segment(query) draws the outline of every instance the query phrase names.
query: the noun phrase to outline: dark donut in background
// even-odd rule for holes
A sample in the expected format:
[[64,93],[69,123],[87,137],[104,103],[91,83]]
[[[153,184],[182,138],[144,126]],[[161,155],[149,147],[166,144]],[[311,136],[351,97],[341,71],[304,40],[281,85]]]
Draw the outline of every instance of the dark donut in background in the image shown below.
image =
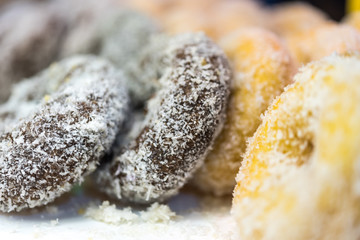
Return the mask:
[[5,5],[0,10],[0,86],[0,103],[5,101],[9,97],[11,86],[22,79],[33,75],[46,67],[57,58],[58,52],[58,47],[61,42],[61,37],[65,30],[66,26],[64,21],[56,14],[56,10],[49,5],[39,2],[24,2],[16,1]]

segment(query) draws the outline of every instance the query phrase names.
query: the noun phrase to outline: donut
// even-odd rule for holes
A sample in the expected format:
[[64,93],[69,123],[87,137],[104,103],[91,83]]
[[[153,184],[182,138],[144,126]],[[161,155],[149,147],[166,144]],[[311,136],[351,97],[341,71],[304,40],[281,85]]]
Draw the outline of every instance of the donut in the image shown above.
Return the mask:
[[[119,129],[124,121],[129,101],[127,91],[124,86],[121,72],[115,70],[107,61],[89,56],[81,56],[63,60],[52,65],[47,69],[35,76],[20,83],[13,89],[16,89],[10,100],[0,107],[0,123],[0,210],[4,212],[17,211],[46,204],[70,189],[72,185],[83,181],[83,177],[93,171],[103,155],[108,152]],[[27,114],[15,111],[27,110]]]
[[174,35],[189,32],[197,32],[201,31],[205,33],[210,37],[214,39],[216,38],[216,32],[212,25],[212,22],[207,11],[209,10],[201,10],[197,8],[189,8],[181,7],[179,8],[175,8],[170,11],[166,12],[163,18],[164,19],[163,24],[165,31],[169,34]]
[[350,26],[343,24],[338,24],[328,23],[314,28],[310,31],[304,32],[301,34],[290,36],[287,38],[287,42],[290,49],[293,53],[298,62],[305,64],[311,61],[318,60],[323,57],[330,55],[334,52],[340,53],[345,53],[348,51],[360,51],[360,32],[354,28]]
[[120,6],[113,5],[114,1],[108,0],[99,1],[93,0],[78,0],[74,1],[70,0],[54,0],[49,3],[57,10],[58,15],[65,20],[67,27],[66,31],[63,37],[63,40],[60,46],[60,58],[70,57],[77,54],[98,54],[100,42],[100,23],[104,21],[103,19],[107,19],[112,12],[117,10]]
[[125,201],[140,203],[148,203],[156,201],[162,201],[177,193],[194,172],[202,163],[215,138],[221,129],[225,116],[225,109],[228,97],[231,72],[226,58],[223,51],[204,35],[199,33],[178,35],[168,39],[162,49],[159,65],[161,70],[159,82],[161,86],[154,96],[147,102],[147,112],[132,139],[113,159],[112,162],[99,171],[97,181],[109,195]]
[[204,191],[218,195],[231,194],[235,184],[235,178],[242,161],[242,156],[245,151],[247,139],[252,136],[261,122],[261,116],[277,95],[281,93],[284,87],[290,83],[294,69],[294,65],[289,53],[284,45],[278,37],[272,33],[266,30],[257,28],[248,28],[236,32],[227,36],[222,39],[220,44],[233,64],[234,74],[234,78],[227,110],[227,117],[222,131],[216,139],[212,149],[207,156],[203,165],[195,174],[191,183]]
[[32,76],[49,65],[53,61],[57,58],[58,46],[61,40],[61,36],[65,29],[65,22],[56,15],[56,10],[45,4],[30,2],[14,2],[6,5],[1,9],[0,20],[0,57],[1,61],[0,68],[0,103],[4,102],[9,96],[12,84],[24,78]]
[[[135,11],[129,10],[117,10],[112,13],[101,23],[98,32],[100,32],[101,41],[99,49],[99,55],[108,59],[116,66],[121,68],[128,79],[127,86],[130,92],[132,101],[136,104],[138,104],[148,99],[155,91],[151,86],[150,82],[157,77],[157,73],[154,68],[148,67],[149,62],[156,61],[151,57],[155,54],[152,46],[148,51],[151,38],[160,33],[160,29],[154,21],[148,17]],[[156,46],[155,51],[159,50],[160,46]],[[160,38],[158,42],[162,42]]]
[[360,100],[360,54],[347,54],[343,56],[334,54],[307,65],[294,77],[295,82],[286,89],[271,105],[264,116],[263,121],[250,141],[245,154],[243,163],[237,176],[237,183],[233,197],[232,213],[236,220],[240,240],[242,239],[359,239],[360,219],[359,209],[360,149],[360,108],[358,104]]
[[164,29],[171,34],[175,34],[193,31],[202,31],[212,38],[218,40],[227,34],[238,29],[239,28],[253,26],[259,26],[264,25],[264,21],[265,11],[262,10],[259,4],[251,1],[231,1],[233,0],[219,1],[213,1],[187,1],[179,1],[179,6],[166,12],[162,18],[163,20]]
[[268,27],[273,31],[278,34],[282,36],[296,35],[300,33],[305,33],[330,21],[329,17],[325,13],[309,4],[302,2],[291,2],[276,5],[270,9],[271,18],[268,19]]
[[341,21],[344,23],[354,27],[355,28],[359,31],[360,29],[360,13],[358,12],[354,12],[349,14]]
[[[135,105],[140,104],[151,96],[155,91],[148,82],[157,77],[157,73],[145,64],[151,60],[147,45],[149,44],[152,36],[160,33],[160,29],[156,23],[148,17],[138,12],[132,10],[115,8],[109,10],[109,3],[90,0],[90,4],[83,7],[78,3],[69,4],[74,5],[79,19],[75,19],[69,20],[74,26],[69,29],[61,50],[61,57],[76,54],[94,54],[105,58],[109,60],[117,67],[122,69],[127,80],[126,84],[129,89],[132,101]],[[65,8],[60,15],[64,15],[69,7],[60,0],[60,9]],[[81,15],[92,16],[90,22],[83,19]],[[99,5],[100,11],[95,7]],[[106,11],[106,17],[102,13]],[[82,32],[86,32],[85,36]]]
[[265,22],[268,17],[267,15],[267,11],[260,5],[258,1],[244,0],[240,1],[234,0],[227,0],[225,1],[218,1],[218,4],[213,6],[210,13],[208,13],[209,18],[212,19],[212,27],[216,33],[216,40],[220,40],[225,36],[234,32],[242,28],[257,27],[263,27],[266,25]]

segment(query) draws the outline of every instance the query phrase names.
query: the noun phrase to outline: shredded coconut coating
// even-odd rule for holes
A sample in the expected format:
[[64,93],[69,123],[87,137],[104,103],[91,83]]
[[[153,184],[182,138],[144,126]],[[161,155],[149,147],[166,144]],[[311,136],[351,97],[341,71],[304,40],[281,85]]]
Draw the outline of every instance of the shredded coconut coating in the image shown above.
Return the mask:
[[[8,106],[24,105],[33,108],[27,110],[28,115],[19,120],[19,115],[8,112],[16,123],[8,130],[3,131],[0,136],[0,210],[6,212],[43,205],[54,200],[58,196],[69,190],[74,183],[82,182],[84,176],[94,170],[101,157],[109,150],[118,131],[124,120],[129,101],[127,93],[123,83],[123,75],[112,67],[107,61],[89,56],[80,56],[64,60],[53,65],[38,75],[18,85],[14,94],[7,106],[2,106],[2,113],[6,113],[6,109],[12,109]],[[48,94],[44,98],[41,94]]]
[[261,116],[274,99],[282,92],[284,87],[290,83],[294,70],[294,65],[289,53],[279,38],[270,32],[262,29],[252,28],[248,28],[236,32],[226,37],[221,41],[221,45],[229,57],[233,65],[234,73],[234,79],[228,106],[227,111],[227,117],[222,131],[215,141],[213,148],[207,156],[204,164],[196,173],[192,183],[204,191],[213,193],[217,195],[231,194],[235,185],[235,177],[240,167],[248,138],[252,136],[261,122]]
[[237,185],[234,192],[232,213],[237,220],[239,239],[360,239],[360,225],[359,201],[360,191],[360,123],[360,55],[346,56],[333,55],[312,63],[301,69],[295,77],[295,83],[289,86],[268,109],[262,123],[249,143],[240,172],[237,176]]
[[221,129],[225,115],[225,108],[229,92],[230,70],[224,53],[203,34],[183,34],[170,39],[162,52],[164,64],[162,75],[159,81],[162,87],[148,103],[148,111],[139,134],[122,153],[114,158],[112,163],[99,173],[98,182],[107,185],[106,192],[120,199],[142,203],[146,203],[163,200],[177,193],[178,189],[183,186],[193,173],[202,163],[214,139]]
[[289,36],[286,40],[288,45],[294,56],[299,63],[307,63],[311,61],[318,60],[323,57],[330,55],[334,52],[336,52],[340,54],[345,53],[348,51],[360,51],[360,32],[353,27],[342,24],[328,23],[312,29],[311,31],[307,31],[300,34],[294,35]]
[[57,58],[58,46],[61,40],[61,36],[65,28],[65,22],[56,15],[56,10],[43,3],[15,2],[4,7],[0,16],[0,57],[1,61],[0,66],[0,102],[4,102],[9,97],[12,84],[26,77],[30,77],[46,67]]
[[174,212],[166,205],[160,204],[156,202],[154,203],[144,211],[137,213],[129,207],[121,209],[116,208],[115,204],[111,204],[107,201],[103,201],[101,205],[97,206],[92,205],[86,208],[85,212],[85,216],[93,219],[102,222],[119,226],[123,224],[130,224],[147,223],[151,224],[160,223],[168,224],[177,217],[175,212]]

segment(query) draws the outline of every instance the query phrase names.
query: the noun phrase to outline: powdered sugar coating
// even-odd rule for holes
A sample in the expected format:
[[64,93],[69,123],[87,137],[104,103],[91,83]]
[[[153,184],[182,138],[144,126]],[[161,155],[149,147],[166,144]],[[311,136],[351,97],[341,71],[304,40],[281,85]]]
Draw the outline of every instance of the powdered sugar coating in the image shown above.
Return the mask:
[[232,212],[238,225],[239,239],[359,239],[360,235],[359,191],[360,129],[360,108],[358,103],[360,99],[360,56],[356,53],[349,53],[343,56],[335,54],[313,62],[300,69],[299,73],[295,75],[293,84],[289,85],[268,109],[263,117],[263,121],[250,141],[241,167],[236,179],[237,183],[234,193]]
[[124,152],[114,158],[112,163],[99,173],[98,182],[107,185],[106,192],[120,199],[142,203],[146,203],[163,200],[175,194],[185,183],[196,169],[200,166],[214,139],[218,134],[222,126],[225,115],[225,107],[228,99],[230,78],[231,73],[224,53],[211,41],[204,34],[183,34],[170,39],[164,47],[162,60],[164,65],[159,83],[162,87],[148,103],[148,111],[139,134],[134,141],[132,141]]
[[[64,60],[52,66],[40,74],[19,85],[17,89],[28,90],[28,93],[22,96],[15,93],[10,104],[16,105],[16,98],[19,104],[25,104],[29,101],[28,106],[33,106],[28,115],[12,127],[10,131],[4,131],[0,136],[0,211],[18,211],[24,208],[30,208],[48,203],[56,197],[69,190],[72,184],[83,181],[83,176],[93,171],[100,158],[109,150],[118,131],[123,122],[128,105],[128,98],[127,91],[123,88],[122,74],[114,69],[107,61],[89,56],[82,56]],[[49,94],[41,99],[41,94]],[[15,120],[19,117],[11,113]],[[33,88],[24,88],[32,85]]]

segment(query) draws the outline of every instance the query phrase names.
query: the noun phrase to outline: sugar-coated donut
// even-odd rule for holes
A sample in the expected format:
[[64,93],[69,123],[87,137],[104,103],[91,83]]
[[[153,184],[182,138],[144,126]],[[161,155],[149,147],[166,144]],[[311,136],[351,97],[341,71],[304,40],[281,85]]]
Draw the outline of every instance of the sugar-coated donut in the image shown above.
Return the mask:
[[268,25],[271,30],[282,36],[295,35],[301,33],[305,33],[313,28],[318,27],[331,21],[325,13],[309,4],[302,2],[290,2],[276,5],[270,10],[270,16],[271,16],[268,20]]
[[264,117],[262,123],[249,143],[240,172],[237,176],[237,185],[234,192],[232,213],[236,219],[240,239],[359,239],[360,235],[359,191],[360,175],[360,105],[360,55],[350,55],[345,56],[333,55],[307,65],[295,76],[295,82],[286,89],[269,108]]
[[257,2],[244,0],[245,1],[238,1],[228,0],[220,1],[216,0],[208,1],[203,1],[179,1],[178,6],[171,9],[162,15],[162,22],[166,31],[172,34],[181,33],[192,31],[202,31],[215,40],[220,40],[223,36],[243,27],[258,26],[264,25],[264,20],[265,12]]
[[70,189],[73,184],[82,181],[84,176],[92,172],[102,156],[108,152],[119,129],[124,120],[129,101],[127,91],[124,87],[122,74],[114,69],[107,61],[93,57],[85,56],[67,59],[52,65],[35,77],[21,82],[15,87],[15,91],[8,102],[0,106],[0,210],[6,212],[43,205]]
[[279,38],[272,33],[266,30],[254,28],[248,28],[236,32],[223,38],[220,44],[227,54],[233,64],[234,74],[234,79],[229,101],[227,112],[227,118],[222,131],[216,139],[213,147],[207,156],[204,164],[195,174],[192,183],[206,192],[211,192],[217,195],[231,194],[235,184],[235,177],[241,164],[242,156],[245,151],[247,139],[252,136],[261,122],[261,115],[276,97],[282,92],[284,87],[290,83],[294,69],[294,65],[289,53]]
[[148,111],[135,139],[123,150],[121,154],[114,157],[112,163],[99,172],[98,182],[106,186],[105,191],[111,195],[124,200],[141,203],[146,203],[163,200],[175,194],[182,187],[192,174],[202,163],[214,139],[218,134],[222,126],[225,115],[225,108],[229,92],[230,75],[231,75],[227,60],[223,52],[210,40],[204,34],[184,34],[169,39],[163,47],[161,54],[161,77],[159,81],[161,86],[154,97],[148,103]]
[[65,23],[61,18],[56,15],[56,9],[52,8],[46,4],[30,2],[14,2],[4,6],[1,10],[0,15],[0,86],[0,103],[5,101],[9,96],[12,84],[26,77],[30,77],[47,66],[56,59],[58,51],[58,45],[60,44],[61,36],[65,29]]
[[239,30],[239,29],[251,27],[264,27],[269,16],[267,16],[267,12],[263,6],[261,5],[259,1],[245,0],[240,1],[234,0],[227,0],[223,1],[218,1],[218,3],[212,7],[211,12],[208,13],[208,17],[212,20],[212,27],[216,33],[216,40],[219,40],[230,34]]
[[299,34],[295,34],[287,37],[286,41],[287,41],[289,48],[299,63],[305,64],[311,61],[318,60],[323,57],[330,55],[334,52],[340,53],[345,53],[348,51],[360,51],[360,32],[354,28],[350,26],[343,24],[328,23],[304,32]]
[[360,12],[359,11],[351,13],[346,16],[345,17],[342,21],[344,23],[352,26],[358,30],[360,31]]

